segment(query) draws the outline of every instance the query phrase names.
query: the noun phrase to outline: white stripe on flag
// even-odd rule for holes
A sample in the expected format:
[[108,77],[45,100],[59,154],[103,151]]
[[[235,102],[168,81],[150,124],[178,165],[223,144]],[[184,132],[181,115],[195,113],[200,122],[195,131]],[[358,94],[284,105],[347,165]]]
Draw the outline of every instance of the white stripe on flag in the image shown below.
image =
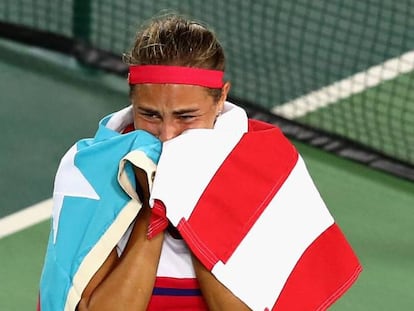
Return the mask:
[[[212,270],[213,274],[254,310],[263,310],[267,307],[271,308],[274,304],[292,270],[302,254],[313,241],[334,222],[308,173],[303,160],[299,157],[298,161],[288,178],[285,182],[226,264],[220,262],[216,264]],[[260,288],[260,291],[252,291],[251,288]],[[273,251],[268,251],[270,246]]]
[[[175,138],[163,143],[163,150],[157,167],[157,171],[152,190],[150,201],[152,206],[155,199],[162,201],[165,205],[169,207],[168,213],[168,217],[172,224],[176,226],[182,218],[188,219],[201,195],[225,159],[244,134],[248,129],[248,121],[246,113],[235,105],[229,111],[221,115],[217,121],[214,129],[192,129]],[[177,176],[179,176],[179,183],[177,183]]]

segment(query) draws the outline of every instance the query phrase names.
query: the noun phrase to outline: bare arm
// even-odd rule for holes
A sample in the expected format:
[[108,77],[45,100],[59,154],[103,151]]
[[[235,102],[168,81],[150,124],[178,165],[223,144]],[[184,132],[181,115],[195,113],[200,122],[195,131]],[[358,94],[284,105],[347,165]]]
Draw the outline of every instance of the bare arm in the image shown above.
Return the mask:
[[[78,311],[90,311],[97,310],[101,311],[110,310],[146,310],[149,301],[151,297],[156,275],[161,249],[163,238],[163,232],[150,240],[147,239],[147,230],[151,212],[148,203],[148,191],[144,190],[144,205],[138,215],[128,243],[121,257],[118,258],[115,248],[111,253],[102,266],[93,277],[84,291],[78,306]],[[141,179],[139,171],[136,170],[137,180]]]
[[204,267],[200,261],[193,256],[193,263],[196,274],[197,279],[200,285],[201,290],[204,298],[208,306],[210,311],[231,311],[236,310],[241,311],[246,310],[252,310],[247,306],[238,298],[214,277],[214,275]]

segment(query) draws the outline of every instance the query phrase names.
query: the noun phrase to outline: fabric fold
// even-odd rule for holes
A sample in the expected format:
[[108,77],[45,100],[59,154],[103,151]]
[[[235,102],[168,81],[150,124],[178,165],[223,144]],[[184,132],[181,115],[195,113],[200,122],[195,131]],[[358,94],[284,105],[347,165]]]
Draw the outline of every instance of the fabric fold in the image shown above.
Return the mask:
[[147,174],[152,212],[148,235],[149,239],[167,228],[169,222],[176,227],[191,251],[216,278],[253,310],[325,310],[353,284],[362,269],[357,257],[320,196],[299,153],[278,128],[266,123],[248,119],[244,110],[226,101],[223,113],[217,120],[214,129],[191,129],[164,143],[145,131],[121,132],[132,123],[131,106],[102,119],[95,137],[78,141],[62,159],[55,179],[52,227],[40,285],[40,311],[75,310],[83,291],[92,277],[119,242],[127,240],[127,232],[141,208],[133,167],[137,166]]
[[[227,136],[227,129],[219,127],[208,131],[191,130],[176,138],[164,143],[151,196],[152,203],[161,202],[165,208],[166,216],[178,230],[193,253],[216,278],[253,310],[286,310],[295,304],[298,310],[324,310],[343,294],[356,278],[361,269],[358,259],[329,212],[310,176],[303,160],[294,147],[275,126],[255,120],[249,120],[239,113],[239,107],[227,106],[226,125],[236,130]],[[302,293],[298,303],[297,295],[291,296],[292,288]],[[311,273],[317,265],[317,274]]]
[[132,165],[138,166],[146,172],[148,179],[148,185],[152,185],[152,180],[162,147],[161,142],[149,133],[139,130],[121,135],[122,129],[131,121],[131,108],[129,107],[102,119],[100,123],[95,137],[78,141],[61,160],[55,179],[52,227],[40,283],[39,307],[41,311],[75,310],[83,291],[94,274],[115,247],[136,217],[141,207],[141,203],[135,189],[136,185]]

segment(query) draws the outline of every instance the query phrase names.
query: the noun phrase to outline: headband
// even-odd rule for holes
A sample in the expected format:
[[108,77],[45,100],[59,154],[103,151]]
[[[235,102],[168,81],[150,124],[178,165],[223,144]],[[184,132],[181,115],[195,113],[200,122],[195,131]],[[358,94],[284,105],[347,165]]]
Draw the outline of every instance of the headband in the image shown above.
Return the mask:
[[224,72],[219,70],[214,70],[190,67],[178,66],[154,65],[130,65],[128,79],[129,84],[143,84],[147,83],[154,84],[181,84],[196,85],[211,88],[223,88],[223,80]]

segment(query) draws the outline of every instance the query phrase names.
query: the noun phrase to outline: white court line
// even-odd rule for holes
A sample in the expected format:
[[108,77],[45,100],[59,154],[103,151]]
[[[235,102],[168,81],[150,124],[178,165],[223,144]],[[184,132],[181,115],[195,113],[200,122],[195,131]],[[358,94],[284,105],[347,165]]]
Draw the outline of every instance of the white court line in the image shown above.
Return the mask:
[[357,73],[349,77],[317,90],[273,108],[272,112],[289,119],[293,119],[304,116],[309,113],[337,102],[340,100],[362,92],[369,88],[374,87],[387,80],[391,80],[402,74],[414,70],[414,51],[410,51],[396,58],[390,59],[378,65],[372,67],[362,72]]
[[[395,79],[398,75],[414,70],[414,51],[410,51],[396,58],[391,59],[381,64],[372,67],[365,71],[353,75],[345,79],[336,82],[331,85],[322,88],[273,108],[272,111],[277,114],[290,119],[298,118],[318,109],[325,107],[340,100],[362,92],[369,88],[374,87],[387,80]],[[36,224],[48,219],[51,217],[52,203],[52,199],[47,199],[25,209],[0,219],[0,239]]]
[[50,199],[45,200],[24,209],[18,212],[12,214],[0,219],[0,239],[24,229],[41,222],[50,218],[53,204],[51,197]]

